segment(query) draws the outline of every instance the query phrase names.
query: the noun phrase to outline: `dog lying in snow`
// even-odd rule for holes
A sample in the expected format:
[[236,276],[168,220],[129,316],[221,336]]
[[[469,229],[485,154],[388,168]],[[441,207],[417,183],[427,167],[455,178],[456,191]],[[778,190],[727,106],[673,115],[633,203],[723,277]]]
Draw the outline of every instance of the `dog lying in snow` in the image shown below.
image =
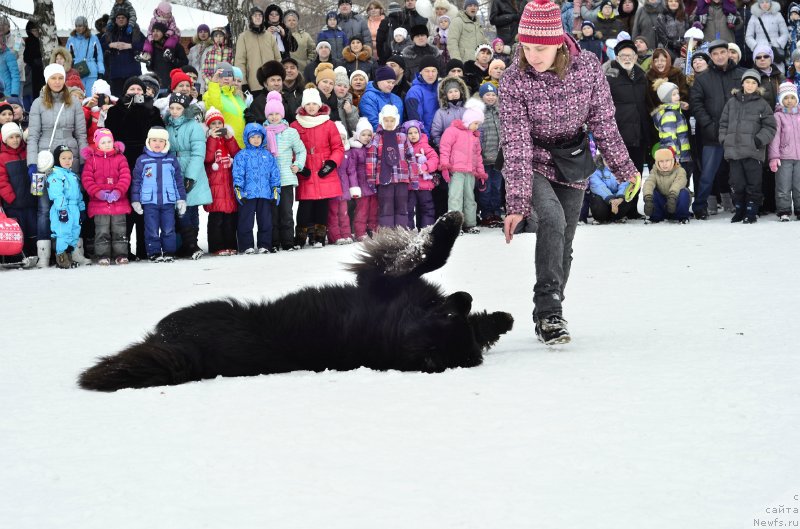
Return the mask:
[[448,368],[478,366],[482,361],[482,354],[513,326],[512,315],[502,312],[470,313],[472,298],[466,291],[445,296],[439,287],[420,277],[444,265],[461,230],[463,218],[459,212],[448,212],[418,235],[406,230],[379,230],[374,239],[365,242],[358,262],[348,266],[356,275],[356,283],[305,288],[273,301],[247,304],[231,299],[203,302],[180,309],[162,319],[143,341],[131,345],[116,355],[101,358],[97,364],[80,374],[79,385],[85,389],[102,391],[178,384],[223,376],[248,376],[304,370],[348,370],[364,366],[379,370],[440,372]]

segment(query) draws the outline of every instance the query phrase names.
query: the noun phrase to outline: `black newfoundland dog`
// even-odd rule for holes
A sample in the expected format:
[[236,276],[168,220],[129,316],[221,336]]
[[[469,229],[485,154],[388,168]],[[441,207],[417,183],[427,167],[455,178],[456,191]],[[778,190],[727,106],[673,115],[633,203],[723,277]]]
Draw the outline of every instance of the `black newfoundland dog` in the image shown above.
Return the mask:
[[508,312],[470,313],[472,297],[464,291],[445,296],[439,287],[420,277],[444,265],[460,232],[463,218],[459,212],[449,212],[418,235],[406,230],[380,230],[373,239],[366,242],[358,262],[349,267],[356,275],[356,284],[333,285],[303,289],[273,301],[247,304],[231,299],[204,302],[183,308],[165,317],[143,341],[131,345],[116,355],[101,358],[98,363],[79,375],[79,385],[85,389],[102,391],[178,384],[221,376],[248,376],[304,370],[351,370],[362,366],[379,370],[440,372],[448,368],[478,366],[482,361],[482,354],[513,326],[513,318]]

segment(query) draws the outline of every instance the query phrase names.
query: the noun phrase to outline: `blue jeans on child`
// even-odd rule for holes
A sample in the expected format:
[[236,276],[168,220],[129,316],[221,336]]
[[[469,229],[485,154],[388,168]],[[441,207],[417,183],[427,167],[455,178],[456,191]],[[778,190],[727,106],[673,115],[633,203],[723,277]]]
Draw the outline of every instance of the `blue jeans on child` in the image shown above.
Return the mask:
[[481,218],[484,220],[494,216],[501,217],[501,187],[503,177],[501,171],[495,169],[495,165],[483,165],[488,176],[484,190],[479,192],[478,199]]
[[257,235],[257,244],[258,248],[270,249],[272,245],[272,212],[274,201],[262,198],[243,200],[239,208],[237,233],[238,245],[238,251],[241,253],[250,248],[254,248],[253,225],[255,220],[258,226]]
[[176,251],[175,216],[175,204],[169,204],[157,205],[153,204],[143,204],[144,216],[145,238],[146,249],[148,257],[154,255],[158,255],[162,253],[168,255],[174,255]]

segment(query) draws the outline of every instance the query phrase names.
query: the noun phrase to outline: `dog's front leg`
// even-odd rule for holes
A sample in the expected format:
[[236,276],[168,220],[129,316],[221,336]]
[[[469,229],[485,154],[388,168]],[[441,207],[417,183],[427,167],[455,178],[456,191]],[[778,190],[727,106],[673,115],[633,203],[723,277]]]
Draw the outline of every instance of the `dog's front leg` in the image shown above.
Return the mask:
[[484,311],[482,312],[470,314],[468,318],[474,334],[476,342],[484,349],[492,346],[501,336],[513,328],[513,318],[510,313],[499,312],[488,313]]

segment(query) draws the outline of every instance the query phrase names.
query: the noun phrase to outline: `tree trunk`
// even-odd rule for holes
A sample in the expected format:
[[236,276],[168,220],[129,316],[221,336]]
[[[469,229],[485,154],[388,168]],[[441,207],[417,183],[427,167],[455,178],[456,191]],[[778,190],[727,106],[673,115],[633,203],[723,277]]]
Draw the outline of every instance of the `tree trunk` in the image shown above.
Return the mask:
[[0,13],[4,13],[19,18],[36,21],[41,29],[41,36],[43,59],[45,64],[49,63],[49,59],[53,50],[57,45],[57,36],[54,11],[53,6],[53,0],[36,0],[34,3],[34,10],[32,14],[9,7],[5,3],[0,3]]

